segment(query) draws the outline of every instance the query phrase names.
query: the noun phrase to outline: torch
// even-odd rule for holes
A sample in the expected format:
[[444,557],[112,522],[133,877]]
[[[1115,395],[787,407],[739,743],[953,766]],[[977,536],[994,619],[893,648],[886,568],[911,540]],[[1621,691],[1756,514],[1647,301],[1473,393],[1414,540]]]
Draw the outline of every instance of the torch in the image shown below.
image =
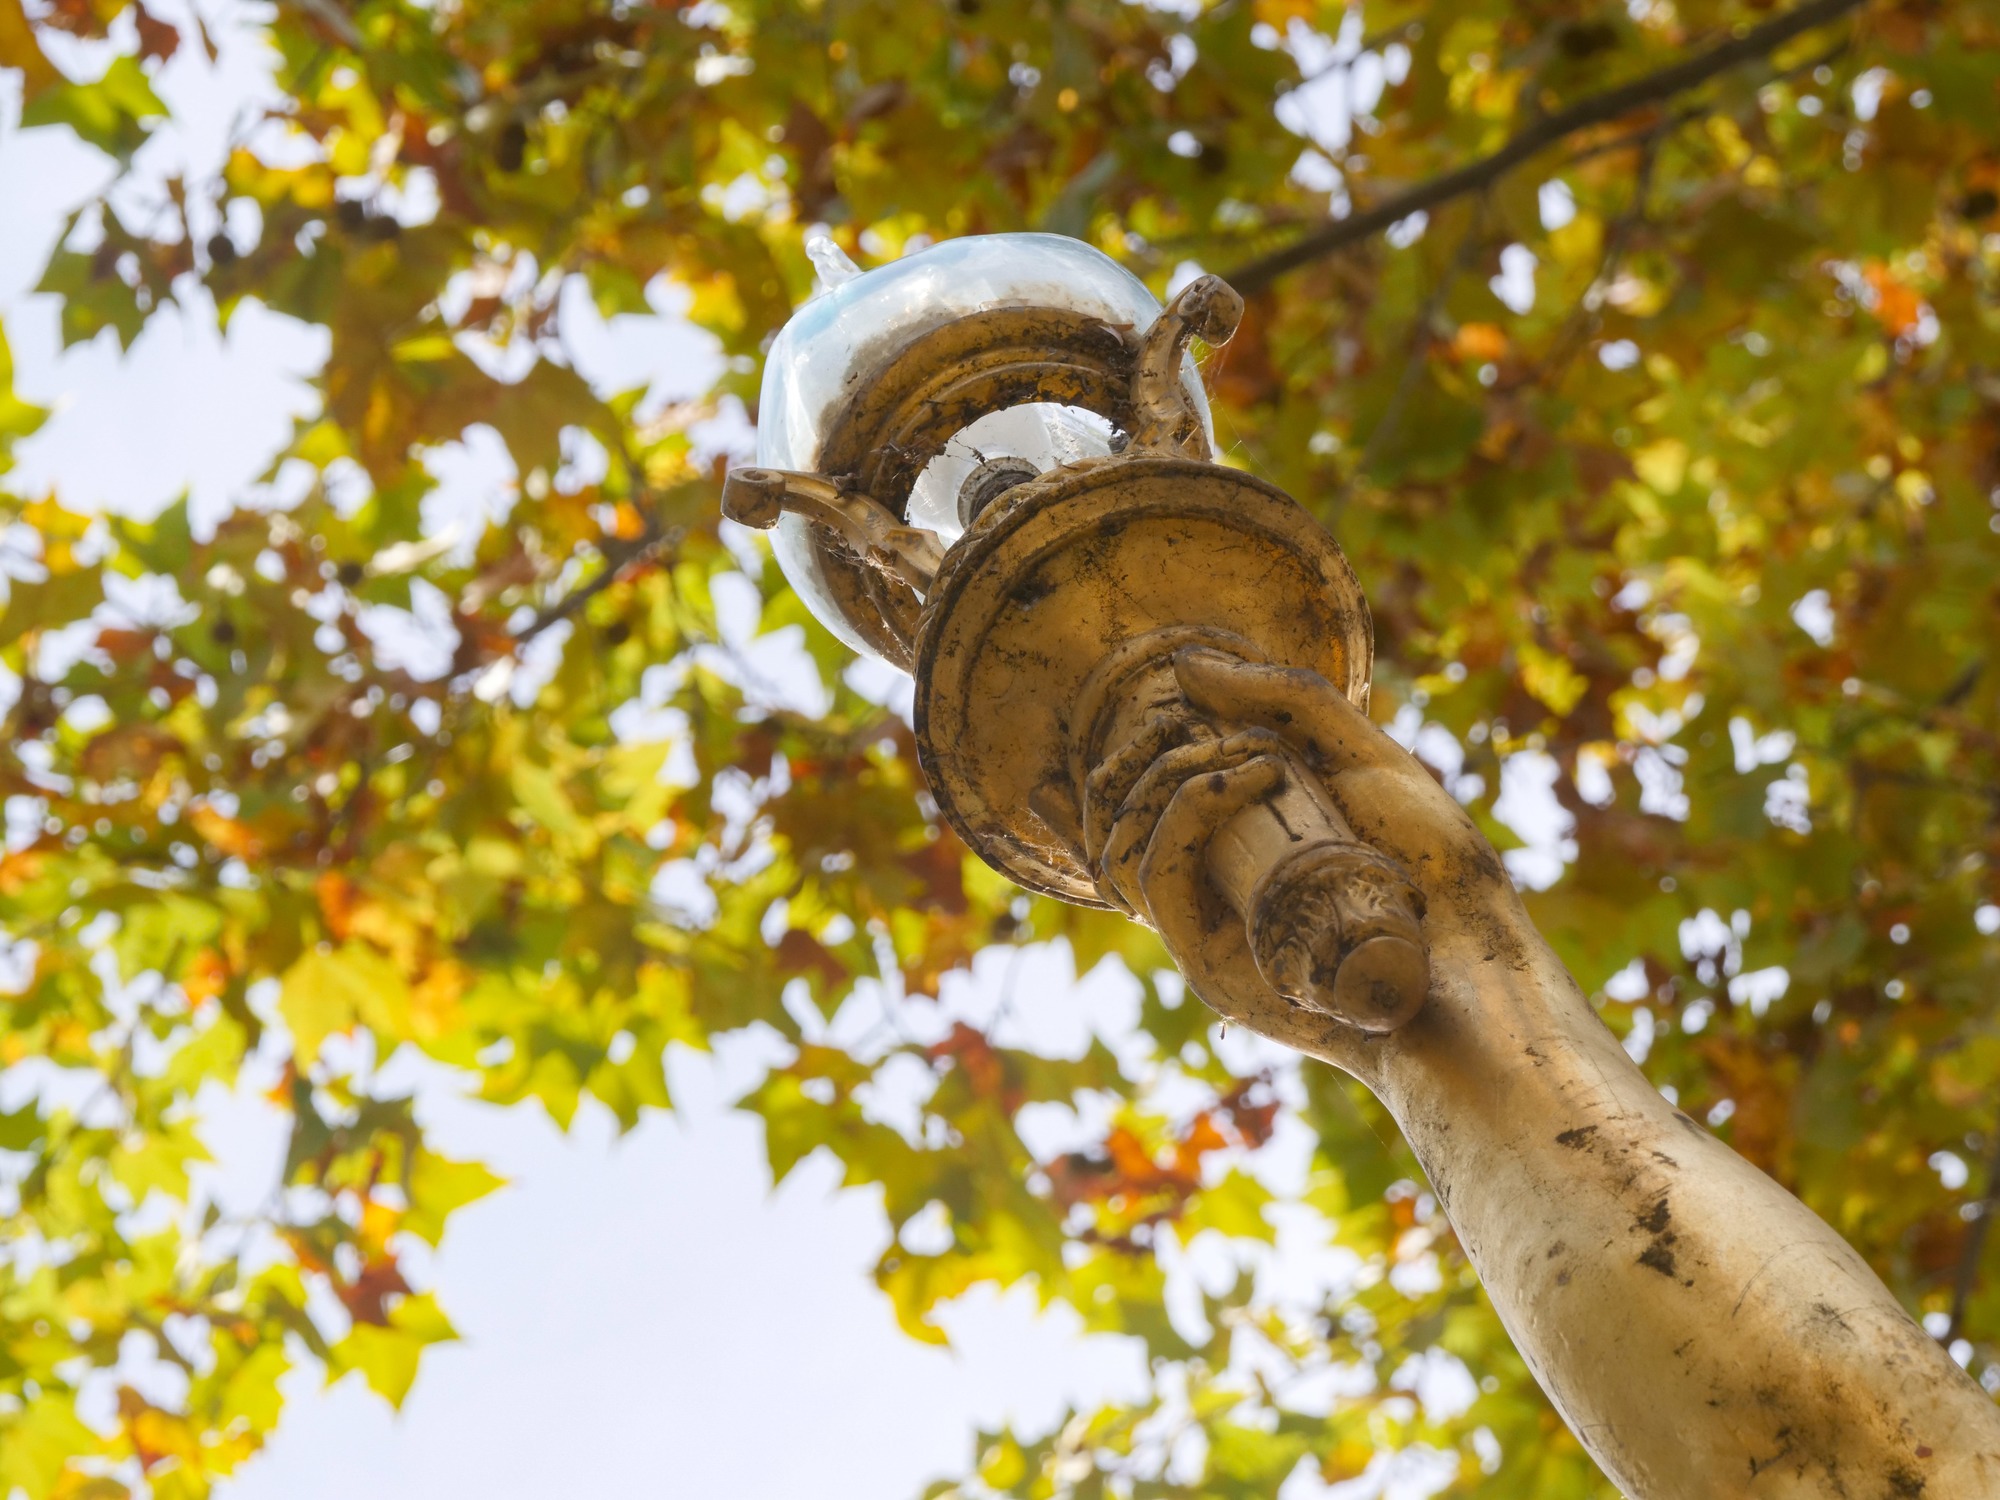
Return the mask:
[[[1117,747],[1197,745],[1242,729],[1199,715],[1176,687],[1171,658],[1190,645],[1317,673],[1365,708],[1374,646],[1364,594],[1335,540],[1283,490],[1217,460],[1210,414],[1189,344],[1223,345],[1235,332],[1243,302],[1219,277],[1199,276],[1162,307],[1142,283],[1091,246],[1055,235],[1009,234],[953,240],[865,274],[836,263],[828,286],[788,322],[769,351],[755,465],[728,475],[722,508],[735,521],[771,532],[779,564],[814,614],[848,645],[912,673],[919,759],[942,815],[980,857],[1022,887],[1080,905],[1134,910],[1107,877],[1090,825],[1104,822],[1102,765]],[[1212,831],[1205,856],[1218,917],[1239,921],[1261,976],[1286,1001],[1376,1034],[1398,1029],[1422,1007],[1430,981],[1420,894],[1395,860],[1358,841],[1318,780],[1293,760],[1277,788]]]
[[[778,561],[811,610],[841,639],[912,674],[919,759],[942,814],[980,856],[1021,886],[1081,905],[1117,908],[1166,928],[1118,830],[1145,823],[1144,778],[1223,764],[1241,743],[1268,757],[1246,802],[1211,769],[1213,819],[1173,850],[1174,924],[1178,962],[1275,991],[1258,1027],[1361,1077],[1395,1117],[1518,1348],[1579,1439],[1625,1493],[1648,1500],[1855,1495],[2000,1496],[2000,1413],[1830,1227],[1654,1090],[1529,923],[1497,862],[1448,795],[1365,723],[1373,644],[1363,592],[1334,540],[1282,490],[1221,462],[1190,343],[1227,341],[1243,306],[1225,282],[1203,275],[1162,307],[1136,279],[1080,241],[1022,233],[954,240],[864,275],[822,244],[826,289],[796,313],[769,351],[756,464],[728,476],[726,514],[773,533]],[[1423,896],[1395,858],[1359,841],[1316,771],[1335,748],[1376,768],[1375,798],[1430,831],[1411,843],[1440,906],[1425,934]],[[1222,661],[1284,685],[1283,703],[1185,695],[1190,660]],[[1229,702],[1264,715],[1261,726],[1218,720]],[[1479,866],[1453,885],[1453,857]]]

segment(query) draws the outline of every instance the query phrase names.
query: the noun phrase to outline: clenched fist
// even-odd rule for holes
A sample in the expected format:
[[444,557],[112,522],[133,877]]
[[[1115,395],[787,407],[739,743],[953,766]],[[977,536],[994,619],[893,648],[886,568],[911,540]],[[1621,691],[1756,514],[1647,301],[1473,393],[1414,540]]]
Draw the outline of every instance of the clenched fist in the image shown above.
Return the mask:
[[1172,659],[1180,700],[1161,704],[1090,773],[1084,789],[1084,844],[1105,894],[1157,929],[1195,991],[1218,1012],[1260,1033],[1366,1075],[1386,1038],[1407,1016],[1367,1031],[1284,998],[1259,968],[1237,906],[1219,887],[1218,831],[1255,803],[1300,806],[1300,792],[1324,809],[1326,824],[1356,839],[1355,862],[1362,875],[1385,882],[1411,881],[1442,969],[1431,987],[1451,990],[1452,965],[1520,953],[1531,929],[1500,860],[1460,806],[1414,758],[1375,727],[1336,687],[1313,672],[1252,663],[1216,650],[1187,648]]

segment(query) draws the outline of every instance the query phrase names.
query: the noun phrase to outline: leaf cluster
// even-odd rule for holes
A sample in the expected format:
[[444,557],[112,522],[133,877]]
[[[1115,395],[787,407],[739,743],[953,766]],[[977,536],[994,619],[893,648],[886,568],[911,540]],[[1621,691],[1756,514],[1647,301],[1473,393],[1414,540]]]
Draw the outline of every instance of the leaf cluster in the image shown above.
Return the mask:
[[[699,5],[305,0],[255,22],[276,86],[217,173],[159,178],[141,152],[167,122],[157,75],[216,47],[129,0],[0,1],[0,58],[21,74],[24,128],[67,128],[118,164],[120,190],[76,215],[43,274],[68,339],[135,339],[166,304],[226,320],[248,300],[327,331],[318,407],[273,459],[267,494],[221,517],[112,518],[6,489],[10,450],[39,425],[0,348],[0,701],[0,924],[14,981],[0,1006],[0,1061],[26,1083],[0,1124],[0,1490],[38,1497],[203,1496],[273,1430],[286,1367],[355,1371],[393,1401],[452,1327],[411,1254],[498,1181],[433,1152],[387,1065],[401,1051],[566,1123],[590,1099],[628,1126],[669,1103],[665,1053],[761,1027],[783,1057],[748,1095],[778,1177],[819,1151],[879,1196],[895,1235],[876,1277],[906,1331],[939,1340],[938,1305],[977,1283],[1020,1284],[1148,1347],[1156,1390],[1036,1434],[983,1434],[962,1495],[1266,1496],[1302,1466],[1330,1482],[1428,1461],[1449,1492],[1550,1497],[1607,1493],[1512,1351],[1394,1129],[1364,1093],[1220,1038],[1143,929],[1011,890],[931,817],[911,741],[752,546],[718,532],[716,427],[753,402],[764,342],[812,286],[801,231],[818,224],[865,261],[959,234],[1039,227],[1090,239],[1162,288],[1188,261],[1222,272],[1492,150],[1531,123],[1757,23],[1759,5],[1246,0],[1156,8],[1103,0],[706,0]],[[1277,481],[1328,522],[1368,587],[1379,636],[1376,701],[1506,847],[1535,786],[1560,837],[1514,855],[1540,924],[1656,1083],[1832,1221],[1989,1386],[2000,1388],[2000,872],[2000,158],[1993,145],[2000,19],[1989,4],[1880,0],[1697,88],[1562,141],[1489,185],[1262,287],[1206,371],[1228,460]],[[982,948],[1051,943],[1138,986],[1139,1032],[1061,1056],[938,1000]],[[607,317],[681,306],[724,361],[710,398],[679,406],[593,390],[569,352],[590,305]],[[229,1088],[258,1092],[289,1132],[281,1179],[255,1213],[223,1214],[203,1187],[202,1113]],[[455,535],[427,523],[445,453],[488,432],[515,469],[504,504]],[[1301,1301],[1260,1271],[1283,1224],[1336,1258],[1335,1285]],[[1168,1265],[1194,1253],[1234,1266],[1193,1314],[1167,1312]],[[133,1339],[173,1378],[139,1389],[117,1372]],[[1308,1140],[1303,1185],[1270,1167],[1283,1131]],[[807,691],[767,680],[779,658],[812,663]]]

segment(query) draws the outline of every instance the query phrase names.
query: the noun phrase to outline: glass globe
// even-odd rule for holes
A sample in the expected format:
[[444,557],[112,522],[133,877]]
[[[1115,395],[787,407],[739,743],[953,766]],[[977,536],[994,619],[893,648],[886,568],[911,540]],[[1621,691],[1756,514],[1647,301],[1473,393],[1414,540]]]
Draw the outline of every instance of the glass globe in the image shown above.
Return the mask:
[[[942,242],[869,272],[860,272],[830,242],[816,241],[809,248],[821,273],[821,288],[783,327],[768,353],[760,400],[756,463],[761,467],[822,473],[821,452],[830,424],[861,383],[910,340],[962,317],[1000,307],[1060,307],[1139,334],[1156,320],[1162,305],[1134,275],[1088,244],[1055,234],[1022,233],[968,237]],[[911,494],[906,520],[935,532],[947,546],[961,534],[960,487],[973,470],[997,458],[1018,459],[1038,473],[1111,451],[1113,429],[1100,415],[1039,401],[983,414],[952,438],[921,474]],[[772,543],[781,568],[812,612],[857,653],[875,654],[845,620],[826,585],[813,526],[789,513],[777,525]],[[1184,364],[1183,380],[1207,424],[1207,403],[1191,357]]]

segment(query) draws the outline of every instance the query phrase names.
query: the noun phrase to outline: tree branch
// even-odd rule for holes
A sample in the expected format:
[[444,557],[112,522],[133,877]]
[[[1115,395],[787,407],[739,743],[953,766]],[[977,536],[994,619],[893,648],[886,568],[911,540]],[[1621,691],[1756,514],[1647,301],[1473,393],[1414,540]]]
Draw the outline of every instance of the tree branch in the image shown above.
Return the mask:
[[1511,169],[1579,131],[1615,121],[1637,109],[1674,98],[1739,65],[1765,57],[1789,40],[1857,9],[1864,0],[1808,0],[1792,10],[1700,54],[1584,100],[1536,121],[1489,155],[1420,184],[1368,210],[1323,225],[1290,245],[1239,267],[1225,277],[1238,291],[1252,295],[1282,274],[1359,242],[1406,218],[1468,192],[1487,187]]
[[[625,540],[608,540],[601,548],[603,566],[596,575],[571,590],[564,598],[543,608],[513,638],[512,649],[516,659],[523,648],[553,626],[575,615],[585,604],[639,566],[651,563],[663,551],[678,546],[685,536],[685,526],[661,526],[652,503],[645,503],[640,512],[642,523],[638,536]],[[632,449],[629,435],[620,431],[619,454],[630,477],[634,505],[649,495],[644,466]],[[563,345],[573,367],[574,356]]]
[[662,529],[649,521],[639,536],[626,542],[607,545],[603,548],[604,565],[598,573],[573,589],[558,602],[543,609],[514,636],[513,645],[516,651],[556,624],[573,616],[591,599],[624,576],[633,568],[652,559],[662,550],[679,542],[684,529],[679,527]]

